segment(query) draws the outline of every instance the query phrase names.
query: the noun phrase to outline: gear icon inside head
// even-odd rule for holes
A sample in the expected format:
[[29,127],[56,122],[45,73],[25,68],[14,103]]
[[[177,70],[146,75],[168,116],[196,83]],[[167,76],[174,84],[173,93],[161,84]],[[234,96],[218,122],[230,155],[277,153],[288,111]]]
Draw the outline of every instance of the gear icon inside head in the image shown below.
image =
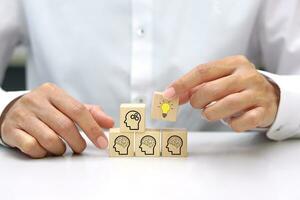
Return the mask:
[[139,130],[139,126],[141,119],[141,114],[138,112],[134,110],[131,110],[126,113],[124,122],[127,128],[128,126],[129,130]]

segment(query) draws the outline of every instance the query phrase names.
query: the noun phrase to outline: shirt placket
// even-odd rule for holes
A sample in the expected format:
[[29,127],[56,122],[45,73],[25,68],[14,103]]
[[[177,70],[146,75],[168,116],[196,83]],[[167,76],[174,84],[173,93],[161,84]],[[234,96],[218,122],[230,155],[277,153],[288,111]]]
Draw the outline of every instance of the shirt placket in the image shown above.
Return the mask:
[[132,0],[132,43],[131,66],[131,75],[130,79],[131,87],[131,102],[135,102],[142,103],[146,101],[146,94],[151,90],[152,80],[152,17],[152,10],[153,4],[152,0]]

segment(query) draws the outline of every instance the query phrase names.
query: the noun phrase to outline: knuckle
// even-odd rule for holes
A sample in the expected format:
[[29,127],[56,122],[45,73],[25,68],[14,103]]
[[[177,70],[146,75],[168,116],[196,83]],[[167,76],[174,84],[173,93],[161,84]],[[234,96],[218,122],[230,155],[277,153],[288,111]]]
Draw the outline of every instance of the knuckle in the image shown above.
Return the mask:
[[190,100],[190,103],[193,108],[198,109],[196,108],[201,108],[199,104],[199,102],[197,96],[198,95],[193,95]]
[[215,84],[211,83],[208,82],[208,83],[201,84],[203,85],[201,86],[199,96],[204,97],[204,96],[208,98],[208,99],[215,100],[219,94],[220,92],[220,87],[216,86]]
[[40,88],[48,92],[50,91],[54,91],[58,88],[55,84],[50,82],[45,82],[47,83],[43,83],[40,87],[42,87]]
[[211,83],[203,83],[199,88],[190,98],[190,103],[193,108],[203,108],[205,105],[206,101],[204,101],[202,97],[204,97],[204,96],[209,100],[214,99],[218,92],[218,89],[210,84]]
[[268,107],[267,105],[272,102],[269,100],[271,99],[267,99],[263,96],[255,94],[257,93],[252,92],[252,94],[250,91],[249,95],[249,99],[254,103],[252,104],[258,105],[262,105]]
[[94,112],[102,111],[102,108],[99,106],[93,106],[88,109],[88,110],[93,113]]
[[58,126],[58,130],[61,132],[65,132],[66,130],[70,131],[73,130],[74,126],[75,126],[73,122],[71,120],[67,119],[59,119],[57,124]]
[[271,88],[269,83],[266,78],[261,75],[258,73],[257,72],[257,76],[256,79],[258,87],[264,87],[265,90],[269,90],[267,89]]
[[236,55],[235,57],[234,55],[234,59],[238,62],[240,63],[244,63],[248,62],[248,59],[243,55]]
[[80,153],[81,153],[86,149],[87,145],[85,140],[82,140],[81,144],[79,146],[78,144],[75,150],[74,148],[74,152],[79,154]]
[[265,82],[264,77],[260,75],[260,74],[255,71],[251,73],[250,72],[249,79],[254,81],[257,85],[262,86],[262,82],[263,83]]
[[44,134],[43,137],[44,142],[43,140],[43,142],[45,146],[49,148],[57,146],[58,142],[59,144],[59,139],[56,137],[48,134]]
[[8,141],[11,136],[11,134],[13,130],[14,126],[12,125],[10,124],[12,123],[8,123],[5,121],[2,123],[0,135],[3,141]]
[[264,80],[264,79],[258,72],[254,71],[252,72],[251,72],[246,75],[245,74],[243,78],[245,82],[250,83],[251,83],[252,86],[258,86],[259,88],[263,86]]
[[37,142],[34,138],[29,138],[31,139],[27,138],[29,139],[24,140],[21,145],[21,148],[24,153],[29,154],[30,154],[35,151],[38,147],[38,143]]
[[232,75],[231,78],[231,85],[233,85],[233,86],[237,84],[239,84],[243,82],[243,79],[241,75]]
[[43,152],[43,153],[36,154],[32,153],[32,154],[25,153],[29,158],[34,159],[39,159],[43,158],[47,156],[47,152]]
[[211,84],[207,82],[203,83],[202,83],[197,91],[196,95],[198,92],[199,95],[203,95],[207,94],[210,90],[211,88]]
[[36,159],[43,158],[47,156],[47,151],[41,151],[43,152],[36,153],[36,152],[28,154],[31,158]]
[[243,127],[236,123],[231,123],[230,126],[232,129],[233,130],[236,132],[242,132],[246,130],[243,128]]
[[23,121],[28,120],[31,115],[27,110],[21,108],[17,108],[13,110],[12,117],[16,120],[14,121],[21,122],[25,122]]
[[58,148],[56,148],[56,152],[54,154],[59,156],[64,154],[66,151],[66,146],[63,142],[62,145],[62,146]]
[[32,99],[30,94],[26,94],[20,98],[19,101],[20,102],[26,104],[30,104],[31,103],[33,98]]
[[215,120],[214,117],[214,116],[213,112],[209,109],[204,109],[202,113],[203,113],[204,117],[209,121],[211,121]]
[[82,114],[87,111],[87,108],[81,103],[75,103],[73,106],[72,110],[74,115],[77,116]]
[[31,93],[26,94],[19,99],[19,101],[23,106],[27,106],[29,105],[33,106],[37,106],[41,104],[41,100],[42,99],[38,98],[37,97],[33,92],[29,92]]
[[196,69],[197,74],[202,76],[203,74],[207,74],[208,73],[210,68],[209,67],[207,64],[201,64],[197,66]]
[[102,111],[103,109],[101,106],[97,105],[96,108]]
[[93,125],[89,127],[89,131],[92,133],[97,133],[98,134],[101,130],[101,128],[100,127],[96,125]]
[[228,109],[232,109],[234,108],[239,104],[241,100],[239,99],[238,99],[232,95],[230,95],[226,97],[227,101],[226,105]]
[[62,155],[66,152],[66,148],[67,149],[65,144],[63,143],[64,144],[63,147],[60,151],[60,152],[57,153],[57,155]]
[[259,125],[260,120],[259,116],[257,112],[250,112],[248,115],[248,120],[249,126],[253,127],[253,128],[257,127],[258,123]]
[[176,83],[174,86],[177,88],[179,89],[177,90],[184,91],[188,89],[187,83],[186,85],[186,80],[185,82],[183,78],[180,78]]
[[3,136],[8,133],[12,130],[12,127],[10,123],[9,124],[6,120],[4,121],[3,122],[1,126],[1,136]]

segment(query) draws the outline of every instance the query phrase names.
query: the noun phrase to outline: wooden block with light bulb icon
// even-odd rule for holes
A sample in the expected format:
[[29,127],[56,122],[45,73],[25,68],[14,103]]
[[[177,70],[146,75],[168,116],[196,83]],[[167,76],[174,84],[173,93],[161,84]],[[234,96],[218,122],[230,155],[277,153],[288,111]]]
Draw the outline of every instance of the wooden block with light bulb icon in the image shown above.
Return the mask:
[[160,155],[160,151],[161,147],[160,142],[160,129],[149,129],[147,128],[144,133],[136,133],[135,136],[135,156],[141,157],[139,156],[146,157],[159,157]]
[[169,121],[176,121],[178,107],[179,105],[179,100],[178,98],[171,100],[165,99],[163,96],[162,92],[154,92],[152,102],[151,115],[152,119],[155,119]]
[[161,132],[161,145],[162,156],[165,157],[185,157],[188,155],[187,148],[187,130],[185,129],[167,128],[169,129],[162,129]]
[[121,132],[119,128],[111,128],[109,131],[109,156],[112,157],[130,157],[134,156],[134,134],[132,133],[125,133]]

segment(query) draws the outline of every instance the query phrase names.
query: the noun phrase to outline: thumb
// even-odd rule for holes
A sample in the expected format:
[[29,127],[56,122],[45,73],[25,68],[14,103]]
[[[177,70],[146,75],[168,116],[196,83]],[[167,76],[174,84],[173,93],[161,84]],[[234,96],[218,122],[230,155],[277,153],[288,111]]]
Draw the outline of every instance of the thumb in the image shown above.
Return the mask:
[[112,128],[114,126],[114,122],[113,118],[105,113],[100,107],[100,106],[95,105],[85,104],[86,107],[89,111],[93,117],[96,122],[103,128]]

